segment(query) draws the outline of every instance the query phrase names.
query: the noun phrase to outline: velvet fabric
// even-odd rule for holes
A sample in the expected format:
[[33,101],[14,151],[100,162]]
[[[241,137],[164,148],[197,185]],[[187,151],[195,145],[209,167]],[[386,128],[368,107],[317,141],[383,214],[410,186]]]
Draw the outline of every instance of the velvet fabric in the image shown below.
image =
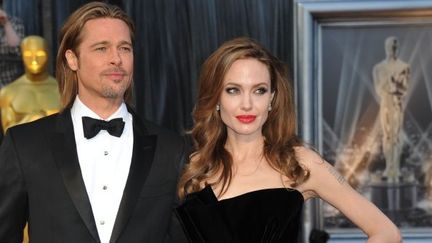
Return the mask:
[[186,197],[185,202],[176,209],[176,213],[190,243],[218,243],[222,242],[226,243],[255,242],[259,243],[298,242],[301,222],[301,217],[304,200],[302,195],[299,191],[290,189],[282,188],[265,189],[247,193],[231,198],[222,200],[218,200],[210,186],[206,186],[203,190],[191,194]]

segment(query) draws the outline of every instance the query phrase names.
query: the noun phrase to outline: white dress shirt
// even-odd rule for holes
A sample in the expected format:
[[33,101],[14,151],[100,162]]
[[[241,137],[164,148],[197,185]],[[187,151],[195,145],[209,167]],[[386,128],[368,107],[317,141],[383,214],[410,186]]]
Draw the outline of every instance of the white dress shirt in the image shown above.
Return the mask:
[[116,118],[122,118],[125,123],[123,134],[119,137],[112,136],[106,130],[102,130],[94,137],[90,139],[85,138],[83,130],[82,117],[86,116],[97,119],[102,119],[85,105],[80,100],[77,96],[71,109],[71,113],[79,162],[84,182],[90,201],[98,232],[101,243],[109,243],[111,235],[128,176],[132,157],[133,143],[133,128],[132,115],[128,112],[125,104],[123,103],[116,112],[109,117],[106,121]]

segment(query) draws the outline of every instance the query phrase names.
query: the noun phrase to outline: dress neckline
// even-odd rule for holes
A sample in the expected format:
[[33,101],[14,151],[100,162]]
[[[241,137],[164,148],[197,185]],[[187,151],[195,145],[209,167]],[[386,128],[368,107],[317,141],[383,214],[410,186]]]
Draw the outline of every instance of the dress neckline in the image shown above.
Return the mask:
[[254,190],[240,194],[239,195],[228,198],[222,199],[218,199],[211,186],[207,185],[203,190],[207,192],[215,202],[220,203],[228,202],[234,200],[239,199],[253,195],[262,192],[276,191],[280,191],[293,192],[299,195],[302,200],[304,202],[304,198],[302,193],[296,189],[292,188],[279,187],[273,188],[266,188]]

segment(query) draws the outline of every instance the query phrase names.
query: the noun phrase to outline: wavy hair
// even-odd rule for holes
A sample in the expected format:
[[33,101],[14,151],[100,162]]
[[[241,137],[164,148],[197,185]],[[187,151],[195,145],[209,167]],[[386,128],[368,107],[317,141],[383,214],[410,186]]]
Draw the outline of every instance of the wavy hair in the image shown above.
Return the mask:
[[[183,198],[188,194],[201,190],[204,182],[207,186],[209,178],[217,178],[215,184],[222,183],[221,194],[226,191],[230,184],[232,177],[232,166],[233,162],[231,154],[224,148],[227,138],[227,130],[218,112],[215,108],[218,103],[223,87],[224,76],[236,60],[252,58],[257,60],[267,66],[271,79],[271,88],[274,95],[272,102],[272,108],[262,129],[264,140],[264,156],[271,166],[293,182],[289,185],[294,187],[304,182],[309,176],[309,172],[299,164],[293,147],[302,145],[296,134],[296,118],[293,97],[293,90],[286,66],[282,63],[268,51],[253,39],[242,37],[227,41],[215,51],[203,64],[199,78],[197,101],[193,111],[194,125],[190,132],[194,145],[193,151],[180,179],[178,190],[179,197]],[[219,171],[223,172],[218,176]]]
[[[124,21],[128,25],[132,43],[134,40],[134,26],[133,22],[127,14],[117,6],[101,2],[91,2],[82,6],[70,15],[61,29],[58,36],[59,42],[59,47],[56,60],[56,78],[59,83],[59,90],[61,97],[62,109],[71,107],[75,98],[78,93],[77,77],[76,72],[69,68],[65,55],[67,50],[72,50],[78,57],[79,55],[78,48],[82,41],[82,30],[86,22],[90,20],[102,18],[112,18]],[[126,91],[124,95],[124,101],[130,104],[132,101],[132,85]]]

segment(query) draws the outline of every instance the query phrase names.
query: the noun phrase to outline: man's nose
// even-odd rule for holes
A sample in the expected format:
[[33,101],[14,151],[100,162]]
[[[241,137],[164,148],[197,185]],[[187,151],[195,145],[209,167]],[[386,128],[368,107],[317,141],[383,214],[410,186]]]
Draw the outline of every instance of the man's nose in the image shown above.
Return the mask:
[[111,52],[111,61],[110,59],[111,64],[115,65],[117,66],[122,64],[122,59],[119,51],[115,49],[112,51]]

